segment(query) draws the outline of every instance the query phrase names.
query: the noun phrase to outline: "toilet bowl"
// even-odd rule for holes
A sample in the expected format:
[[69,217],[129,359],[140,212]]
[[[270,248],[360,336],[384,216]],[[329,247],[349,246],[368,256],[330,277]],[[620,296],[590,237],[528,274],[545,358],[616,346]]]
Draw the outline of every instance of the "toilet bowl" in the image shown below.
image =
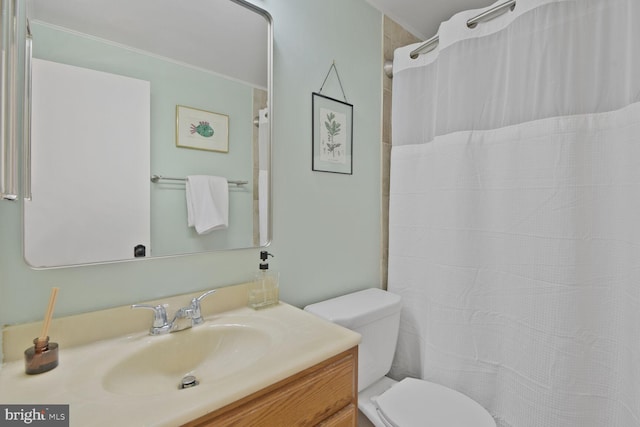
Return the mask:
[[306,306],[305,310],[327,320],[360,333],[362,337],[358,352],[358,408],[377,427],[423,427],[427,426],[450,427],[496,427],[494,419],[481,405],[462,393],[435,383],[415,378],[406,378],[400,381],[396,381],[386,376],[390,369],[397,340],[401,306],[401,298],[397,295],[375,288],[371,288]]

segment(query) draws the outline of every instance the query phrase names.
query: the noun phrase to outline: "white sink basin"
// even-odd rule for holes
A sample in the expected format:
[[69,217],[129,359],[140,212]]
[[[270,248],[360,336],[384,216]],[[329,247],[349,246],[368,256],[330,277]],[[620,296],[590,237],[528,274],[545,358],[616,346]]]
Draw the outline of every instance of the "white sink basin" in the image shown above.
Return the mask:
[[[258,311],[242,306],[208,315],[204,325],[163,336],[149,336],[147,331],[100,339],[73,348],[61,342],[60,363],[56,369],[40,375],[25,375],[22,342],[27,343],[40,332],[41,323],[34,324],[19,342],[18,358],[2,365],[0,372],[0,402],[7,404],[49,404],[56,403],[69,404],[71,408],[71,425],[93,427],[126,426],[171,427],[183,424],[244,398],[358,344],[359,335],[284,303]],[[66,324],[88,332],[105,326],[105,321],[132,314],[129,305],[89,315],[71,316]],[[194,375],[200,383],[195,388],[178,389],[184,375]],[[189,295],[169,302],[178,307],[194,295]],[[242,303],[246,302],[246,292],[241,288]],[[86,316],[93,317],[91,327],[87,326]]]
[[266,354],[273,345],[279,342],[278,334],[271,328],[255,324],[255,320],[249,318],[227,319],[220,323],[208,322],[200,326],[162,336],[146,338],[146,345],[120,360],[103,375],[103,388],[112,393],[135,395],[151,395],[178,391],[183,377],[193,375],[200,384],[213,384],[217,381],[234,374],[252,365]]

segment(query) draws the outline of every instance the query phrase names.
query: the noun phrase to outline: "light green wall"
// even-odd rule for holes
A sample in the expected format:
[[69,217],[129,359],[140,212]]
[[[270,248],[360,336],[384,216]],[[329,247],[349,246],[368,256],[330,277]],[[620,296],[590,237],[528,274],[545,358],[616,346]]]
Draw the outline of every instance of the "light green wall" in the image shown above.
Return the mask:
[[[382,48],[382,15],[364,0],[254,0],[255,4],[270,12],[274,21],[274,97],[273,125],[274,139],[273,164],[273,242],[269,250],[276,256],[269,261],[272,268],[280,271],[281,299],[298,306],[350,291],[380,285],[380,171]],[[250,280],[257,266],[259,249],[231,251],[101,265],[38,271],[29,268],[22,259],[20,203],[0,202],[0,324],[11,324],[41,319],[46,307],[51,285],[60,287],[56,311],[57,316],[83,312],[202,289],[219,287]],[[349,102],[354,105],[353,176],[311,172],[311,93],[319,89],[334,59]],[[342,97],[335,76],[330,76],[322,93],[337,98]]]

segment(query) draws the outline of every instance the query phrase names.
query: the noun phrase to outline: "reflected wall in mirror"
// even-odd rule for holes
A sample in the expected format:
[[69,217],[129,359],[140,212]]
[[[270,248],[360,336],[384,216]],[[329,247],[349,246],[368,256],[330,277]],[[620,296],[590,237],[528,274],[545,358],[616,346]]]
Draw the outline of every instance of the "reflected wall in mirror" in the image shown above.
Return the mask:
[[[241,0],[25,0],[32,47],[30,111],[30,194],[24,198],[24,257],[30,265],[41,268],[125,260],[140,257],[173,255],[264,246],[270,241],[270,130],[272,23],[267,12]],[[177,106],[210,113],[210,117],[227,117],[228,152],[189,148],[177,145]],[[228,203],[228,226],[203,235],[188,225],[185,177],[193,175],[217,176],[247,184],[230,184],[223,192],[191,187],[198,201],[210,196],[215,208],[224,210],[224,198]],[[200,148],[215,131],[205,116],[192,122],[190,138],[202,138],[202,143],[188,145]],[[150,180],[152,174],[174,179]],[[203,220],[197,213],[193,221]]]

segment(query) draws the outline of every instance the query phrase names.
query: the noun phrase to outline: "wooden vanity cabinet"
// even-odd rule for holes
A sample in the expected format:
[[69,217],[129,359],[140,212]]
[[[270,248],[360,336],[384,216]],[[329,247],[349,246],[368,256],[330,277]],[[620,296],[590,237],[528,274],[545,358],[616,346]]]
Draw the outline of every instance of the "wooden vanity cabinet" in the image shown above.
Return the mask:
[[276,427],[311,426],[334,427],[355,427],[357,423],[357,346],[324,361],[222,408],[186,424],[182,427],[216,427],[235,426],[239,427],[252,426]]

